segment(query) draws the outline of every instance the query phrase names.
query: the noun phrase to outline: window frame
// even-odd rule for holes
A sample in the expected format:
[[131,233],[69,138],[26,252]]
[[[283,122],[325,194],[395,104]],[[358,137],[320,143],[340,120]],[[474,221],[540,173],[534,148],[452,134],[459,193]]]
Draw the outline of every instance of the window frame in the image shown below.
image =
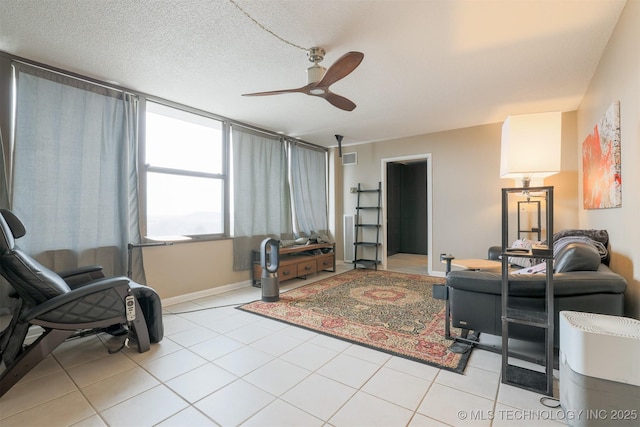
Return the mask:
[[[4,163],[7,182],[7,196],[10,197],[13,162],[12,150],[14,126],[13,121],[14,86],[15,82],[12,63],[17,62],[22,63],[105,87],[105,88],[124,92],[138,98],[137,131],[137,152],[128,154],[137,157],[138,186],[137,190],[140,234],[143,242],[157,242],[147,237],[147,208],[146,204],[147,190],[147,176],[145,164],[146,128],[146,101],[151,102],[220,121],[222,125],[223,161],[224,190],[223,202],[224,234],[195,235],[190,239],[183,242],[195,242],[209,240],[219,240],[233,238],[231,230],[231,218],[232,206],[230,156],[231,125],[241,126],[271,135],[293,139],[298,143],[310,146],[328,153],[328,148],[295,138],[229,118],[168,100],[158,96],[67,70],[0,51],[0,86],[13,96],[5,97],[0,104],[0,126],[7,131],[4,137]],[[327,153],[326,164],[327,172],[326,185],[327,206],[329,206],[330,162]],[[0,203],[6,202],[0,196]]]
[[[142,239],[147,242],[158,241],[148,234],[148,213],[147,198],[148,192],[147,188],[148,182],[147,175],[151,173],[221,180],[223,194],[222,201],[223,233],[184,235],[185,240],[167,240],[175,243],[199,241],[219,240],[231,238],[230,233],[230,205],[229,146],[230,122],[225,118],[200,110],[165,100],[147,96],[140,98],[139,109],[138,161],[139,173],[139,191],[141,220],[140,224]],[[184,113],[191,114],[218,121],[221,125],[222,151],[221,173],[212,173],[192,170],[178,169],[150,165],[146,161],[146,148],[147,144],[146,131],[146,123],[147,103],[152,103]]]

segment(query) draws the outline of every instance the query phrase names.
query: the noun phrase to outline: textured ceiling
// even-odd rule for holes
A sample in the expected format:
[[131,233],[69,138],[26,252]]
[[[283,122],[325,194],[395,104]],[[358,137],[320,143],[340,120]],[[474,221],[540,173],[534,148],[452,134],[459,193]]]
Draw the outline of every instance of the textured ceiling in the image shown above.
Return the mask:
[[2,51],[114,83],[317,144],[335,146],[334,134],[344,134],[344,145],[396,138],[503,121],[506,115],[554,110],[571,111],[577,108],[626,1],[615,0],[234,0],[255,19],[285,40],[303,47],[322,46],[327,52],[322,65],[327,67],[348,50],[362,51],[366,57],[354,72],[332,86],[331,90],[354,101],[358,106],[352,113],[339,110],[321,98],[292,94],[263,97],[241,97],[243,93],[300,87],[306,84],[305,70],[309,65],[305,51],[287,44],[260,28],[229,0],[57,0],[0,0],[0,47]]

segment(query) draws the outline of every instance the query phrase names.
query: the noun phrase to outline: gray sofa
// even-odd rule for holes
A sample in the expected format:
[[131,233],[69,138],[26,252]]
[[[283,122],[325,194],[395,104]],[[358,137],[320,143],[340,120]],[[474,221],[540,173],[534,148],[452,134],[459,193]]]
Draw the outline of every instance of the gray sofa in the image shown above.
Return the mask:
[[[593,242],[600,243],[600,248],[608,248],[608,236],[605,230],[566,230],[553,236],[555,241],[568,237],[569,243],[561,246],[554,254],[554,272],[553,276],[555,325],[558,325],[558,312],[565,310],[613,315],[622,315],[624,308],[624,294],[627,284],[624,278],[610,270],[608,266],[609,258],[608,251],[603,254]],[[502,330],[501,273],[486,271],[453,271],[448,274],[446,281],[451,312],[452,325],[463,330],[500,335]],[[530,309],[544,311],[545,303],[545,274],[509,274],[510,303],[515,308]],[[544,330],[521,325],[509,325],[510,338],[544,342]],[[489,257],[495,259],[501,254],[501,247],[491,247],[489,251]],[[559,328],[555,327],[554,346],[559,347]],[[572,242],[570,236],[583,236]]]

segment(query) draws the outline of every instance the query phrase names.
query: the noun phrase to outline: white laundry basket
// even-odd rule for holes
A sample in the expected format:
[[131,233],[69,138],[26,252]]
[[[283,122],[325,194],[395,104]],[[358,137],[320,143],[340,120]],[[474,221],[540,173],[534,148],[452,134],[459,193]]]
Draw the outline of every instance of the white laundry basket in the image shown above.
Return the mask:
[[560,400],[567,422],[570,426],[640,426],[640,321],[630,318],[589,313],[566,311],[561,311],[559,317],[560,339]]

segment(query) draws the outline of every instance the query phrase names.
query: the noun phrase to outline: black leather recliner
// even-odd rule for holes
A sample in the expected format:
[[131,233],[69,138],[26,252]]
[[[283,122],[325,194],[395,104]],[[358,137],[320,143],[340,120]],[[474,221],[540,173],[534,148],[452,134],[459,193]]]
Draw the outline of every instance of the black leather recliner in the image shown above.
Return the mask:
[[[555,256],[553,277],[554,297],[554,311],[555,325],[558,325],[559,312],[564,310],[622,316],[624,311],[624,294],[627,284],[624,278],[610,270],[608,266],[608,256],[602,260],[596,249],[584,243],[576,242],[563,247]],[[502,332],[502,278],[501,273],[489,271],[453,271],[448,274],[446,281],[451,313],[452,325],[457,328],[500,336]],[[544,311],[545,303],[545,274],[527,274],[521,275],[509,274],[510,302],[513,308]],[[540,328],[534,328],[522,325],[512,324],[509,328],[509,337],[529,341],[544,342],[544,331]],[[491,247],[489,251],[489,258],[496,258],[502,248]],[[559,327],[554,329],[554,347],[559,347]]]
[[[0,374],[0,397],[4,394],[53,350],[73,334],[81,330],[107,328],[114,325],[126,325],[140,352],[148,351],[151,343],[159,342],[163,336],[162,316],[160,300],[153,289],[134,283],[126,277],[105,278],[100,267],[82,268],[59,275],[40,264],[20,249],[15,243],[15,239],[23,236],[26,232],[20,220],[8,210],[0,210],[0,273],[14,289],[15,307],[11,323],[0,334],[0,353],[6,369]],[[40,326],[43,331],[34,342],[28,345],[24,343],[28,330],[33,325]]]

